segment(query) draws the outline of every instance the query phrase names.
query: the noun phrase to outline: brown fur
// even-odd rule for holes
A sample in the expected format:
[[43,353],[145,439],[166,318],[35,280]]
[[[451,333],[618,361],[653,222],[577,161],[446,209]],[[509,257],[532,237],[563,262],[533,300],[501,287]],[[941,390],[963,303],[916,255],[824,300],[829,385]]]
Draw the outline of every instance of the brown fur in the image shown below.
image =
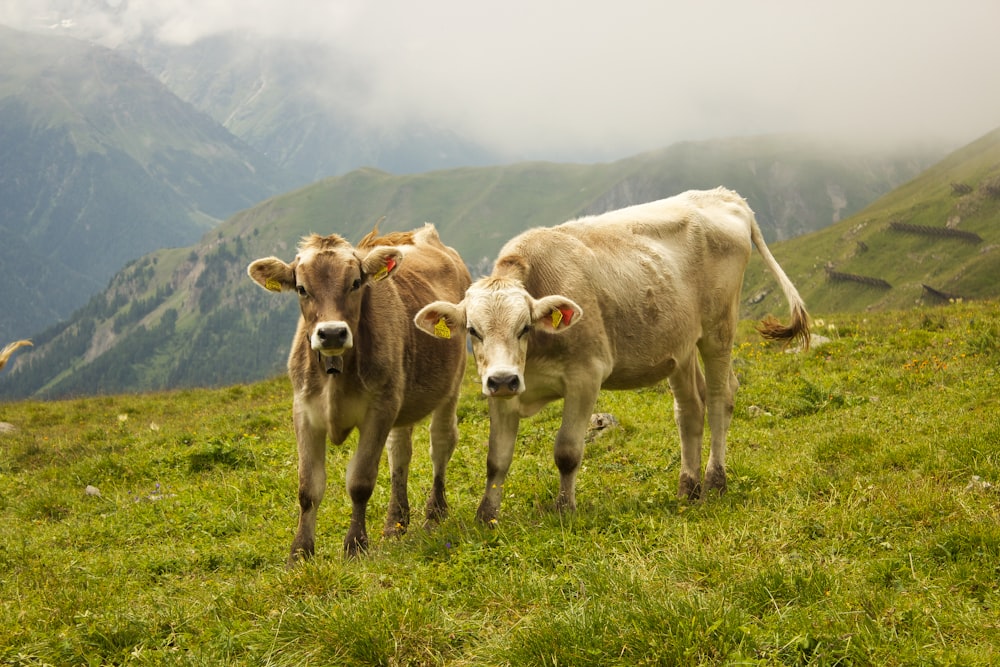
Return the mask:
[[765,338],[769,340],[792,342],[799,340],[804,350],[808,350],[810,345],[810,335],[807,312],[800,308],[793,308],[791,323],[785,326],[778,320],[772,316],[768,316],[761,321],[757,327],[757,331]]
[[311,249],[323,252],[339,249],[351,246],[347,241],[338,235],[334,234],[323,236],[314,233],[301,239],[297,250],[302,251]]
[[342,444],[354,429],[359,430],[358,445],[348,469],[347,487],[353,506],[350,527],[344,541],[344,550],[351,555],[365,549],[368,543],[365,511],[375,484],[380,455],[388,440],[391,492],[384,534],[402,533],[410,522],[406,485],[411,451],[410,436],[414,424],[430,414],[434,479],[426,512],[428,521],[437,520],[446,514],[445,469],[458,438],[455,411],[465,364],[465,343],[458,337],[445,341],[431,339],[418,332],[411,322],[416,311],[426,302],[440,298],[459,299],[471,282],[468,271],[456,252],[441,243],[432,224],[419,230],[378,237],[375,229],[355,248],[335,234],[327,237],[313,235],[304,239],[296,259],[290,265],[272,257],[251,262],[247,272],[258,284],[273,291],[299,291],[301,314],[287,365],[294,392],[294,420],[299,452],[299,523],[288,562],[314,554],[316,512],[325,491],[325,441]]
[[403,231],[391,232],[383,236],[378,235],[377,225],[374,229],[361,239],[357,246],[359,250],[369,249],[380,246],[390,246],[413,245],[414,241],[415,231]]

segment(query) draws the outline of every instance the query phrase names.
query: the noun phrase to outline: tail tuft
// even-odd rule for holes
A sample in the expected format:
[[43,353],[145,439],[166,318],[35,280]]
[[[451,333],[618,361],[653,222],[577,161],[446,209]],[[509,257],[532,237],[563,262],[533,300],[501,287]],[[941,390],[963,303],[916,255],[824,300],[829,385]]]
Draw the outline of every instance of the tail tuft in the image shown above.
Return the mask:
[[772,316],[767,317],[758,325],[757,330],[765,339],[783,341],[790,343],[800,339],[803,350],[808,350],[810,343],[810,332],[807,312],[802,308],[796,306],[793,310],[791,324],[786,326]]

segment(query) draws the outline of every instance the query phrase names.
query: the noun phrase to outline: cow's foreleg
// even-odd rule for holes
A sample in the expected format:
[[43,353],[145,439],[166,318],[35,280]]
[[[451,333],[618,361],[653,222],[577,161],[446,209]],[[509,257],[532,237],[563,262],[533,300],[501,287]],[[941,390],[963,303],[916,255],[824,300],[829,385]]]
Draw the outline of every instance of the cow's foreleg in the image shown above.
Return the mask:
[[716,359],[705,360],[705,371],[707,387],[707,407],[710,432],[710,455],[706,466],[704,478],[704,493],[715,492],[724,493],[727,488],[725,462],[727,433],[729,429],[733,412],[735,396],[739,383],[731,368],[731,362],[727,350],[726,354]]
[[669,383],[674,396],[674,413],[681,440],[681,467],[678,490],[679,497],[694,500],[701,496],[701,459],[705,417],[705,402],[706,392],[705,379],[693,353],[688,359],[679,364],[669,378]]
[[394,428],[390,433],[387,443],[388,460],[390,471],[390,497],[385,526],[383,532],[383,536],[401,535],[408,529],[410,518],[410,512],[407,489],[409,469],[412,455],[412,427]]
[[324,425],[317,425],[310,423],[306,407],[296,405],[294,419],[298,452],[298,498],[300,511],[297,530],[291,546],[288,564],[291,565],[301,558],[308,558],[314,555],[315,533],[318,508],[324,495],[326,482],[325,457],[326,447],[326,430]]
[[366,508],[375,486],[381,454],[390,430],[392,418],[378,417],[366,417],[365,422],[359,430],[358,446],[348,466],[346,478],[346,488],[352,503],[352,511],[350,525],[344,541],[344,551],[347,556],[353,556],[367,549],[369,543],[366,525]]
[[556,501],[556,509],[560,511],[572,511],[576,509],[575,492],[576,477],[584,454],[584,440],[590,417],[596,404],[598,387],[589,387],[586,382],[568,380],[566,384],[574,390],[565,397],[561,426],[557,434],[553,450],[555,463],[560,473],[560,488]]
[[487,460],[487,475],[485,492],[477,512],[477,520],[492,526],[496,521],[502,495],[503,485],[512,461],[520,419],[516,406],[511,404],[512,399],[489,398],[490,425],[489,448]]
[[440,407],[432,414],[430,430],[431,443],[430,452],[433,468],[433,481],[426,507],[426,525],[432,525],[444,519],[448,512],[446,496],[446,469],[456,447],[459,437],[457,424],[456,409],[459,394],[455,391],[454,398]]

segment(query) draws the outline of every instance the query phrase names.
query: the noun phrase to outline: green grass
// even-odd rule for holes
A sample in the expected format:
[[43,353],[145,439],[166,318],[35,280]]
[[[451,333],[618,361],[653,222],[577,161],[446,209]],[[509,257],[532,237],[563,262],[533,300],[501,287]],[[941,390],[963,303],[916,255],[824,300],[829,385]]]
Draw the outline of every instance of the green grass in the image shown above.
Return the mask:
[[[729,493],[696,504],[676,499],[679,453],[667,387],[602,394],[598,409],[618,416],[621,425],[589,443],[579,480],[577,513],[562,517],[551,510],[558,483],[550,451],[560,412],[557,404],[524,422],[497,529],[481,528],[472,518],[482,492],[488,422],[471,372],[460,407],[462,439],[449,470],[452,516],[431,532],[416,528],[400,539],[375,539],[366,557],[345,561],[339,552],[350,514],[342,479],[353,441],[328,453],[329,487],[320,515],[316,559],[290,571],[283,566],[295,525],[295,452],[286,379],[215,390],[0,404],[0,419],[19,429],[0,437],[0,664],[264,664],[632,665],[643,664],[990,665],[1000,661],[1000,305],[989,301],[875,314],[825,316],[815,329],[833,340],[802,355],[760,342],[745,321],[734,355],[741,385],[729,441]],[[410,502],[419,507],[431,483],[425,427],[417,431]],[[380,526],[388,499],[386,466],[368,512],[372,526]]]

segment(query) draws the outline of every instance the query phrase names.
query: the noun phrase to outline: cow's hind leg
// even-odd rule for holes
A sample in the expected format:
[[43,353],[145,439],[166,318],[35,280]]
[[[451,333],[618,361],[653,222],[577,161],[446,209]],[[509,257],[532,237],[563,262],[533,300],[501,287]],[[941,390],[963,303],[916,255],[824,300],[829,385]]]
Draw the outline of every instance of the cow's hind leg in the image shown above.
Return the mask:
[[678,490],[679,497],[694,500],[701,496],[701,455],[704,430],[706,389],[704,376],[693,353],[689,358],[681,362],[669,378],[669,383],[674,396],[674,413],[681,441],[681,467]]
[[739,383],[731,367],[731,360],[728,349],[719,352],[713,357],[704,358],[705,372],[707,387],[707,407],[710,432],[710,456],[705,468],[704,489],[706,494],[715,491],[721,494],[725,492],[727,487],[725,461],[727,436],[733,413],[735,396]]
[[387,441],[387,450],[390,473],[390,500],[383,535],[387,536],[400,535],[406,532],[410,519],[410,512],[407,488],[409,471],[412,455],[412,427],[401,427],[392,430]]
[[458,392],[456,391],[453,398],[432,413],[430,428],[430,453],[433,469],[433,482],[426,506],[426,526],[430,526],[446,518],[448,511],[446,496],[446,469],[459,440],[456,411]]
[[301,558],[308,558],[314,555],[315,547],[315,533],[318,508],[323,498],[326,484],[325,456],[326,448],[326,432],[325,427],[316,428],[310,424],[304,409],[296,406],[294,421],[297,439],[298,455],[298,499],[300,510],[297,530],[291,546],[288,564],[292,565]]
[[584,440],[590,417],[596,404],[598,388],[589,386],[586,382],[578,382],[568,381],[568,385],[573,387],[573,392],[568,392],[565,398],[561,426],[557,434],[554,446],[554,461],[560,473],[560,487],[556,502],[556,508],[560,511],[572,511],[576,509],[575,490],[576,477],[584,455]]

